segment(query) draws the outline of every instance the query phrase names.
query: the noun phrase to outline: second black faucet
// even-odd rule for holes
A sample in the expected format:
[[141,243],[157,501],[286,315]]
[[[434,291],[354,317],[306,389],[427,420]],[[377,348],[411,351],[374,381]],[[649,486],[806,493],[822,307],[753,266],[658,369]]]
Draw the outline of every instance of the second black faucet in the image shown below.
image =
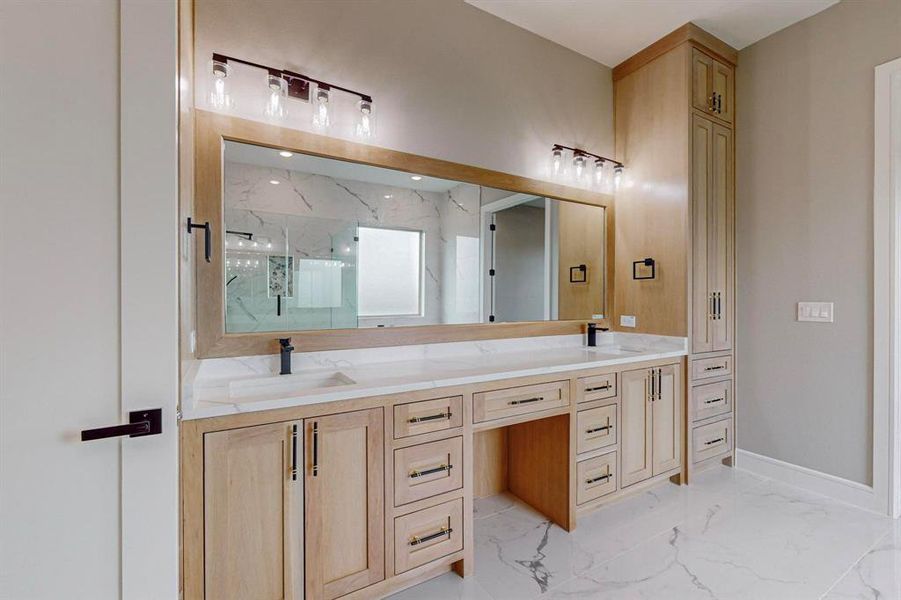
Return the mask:
[[291,338],[279,338],[280,350],[280,358],[281,365],[280,374],[283,375],[291,374],[291,354],[294,350],[294,346],[291,345]]

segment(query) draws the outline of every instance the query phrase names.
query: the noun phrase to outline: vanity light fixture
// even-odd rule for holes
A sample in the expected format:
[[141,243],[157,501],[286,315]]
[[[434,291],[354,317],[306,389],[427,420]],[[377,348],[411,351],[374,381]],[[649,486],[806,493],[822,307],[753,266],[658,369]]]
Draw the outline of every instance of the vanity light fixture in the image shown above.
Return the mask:
[[280,151],[279,154],[280,156],[285,158],[289,158],[293,156],[293,153],[288,151]]
[[275,68],[214,52],[212,56],[212,70],[214,81],[210,102],[213,107],[221,110],[233,107],[234,103],[226,88],[226,79],[230,75],[232,63],[267,71],[266,83],[269,91],[263,113],[270,118],[284,119],[287,114],[287,99],[292,98],[307,102],[313,101],[313,123],[318,129],[326,130],[333,124],[334,116],[330,103],[332,90],[358,97],[358,101],[356,105],[357,113],[353,130],[354,135],[362,139],[369,139],[375,135],[375,119],[373,99],[369,95],[288,70]]
[[[553,179],[564,179],[569,175],[576,184],[585,183],[584,178],[585,173],[588,168],[588,158],[594,158],[594,176],[589,179],[588,183],[593,187],[600,189],[606,188],[610,178],[608,174],[609,164],[613,168],[612,185],[616,190],[621,186],[624,175],[625,165],[619,161],[580,149],[555,143],[552,148],[551,161],[551,175]],[[568,152],[572,154],[572,169],[568,174],[565,168],[564,155]]]

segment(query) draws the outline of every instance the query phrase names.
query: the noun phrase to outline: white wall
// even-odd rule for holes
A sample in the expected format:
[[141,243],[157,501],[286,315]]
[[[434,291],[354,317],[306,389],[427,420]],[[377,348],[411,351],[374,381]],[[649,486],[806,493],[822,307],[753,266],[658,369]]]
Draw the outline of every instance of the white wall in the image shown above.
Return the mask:
[[[284,67],[373,95],[377,106],[379,134],[376,145],[532,177],[543,176],[552,143],[573,144],[609,156],[613,149],[611,69],[466,4],[461,0],[423,1],[395,0],[346,0],[327,2],[270,1],[257,3],[196,0],[197,106],[205,108],[208,100],[209,64],[214,51],[277,67]],[[260,99],[249,98],[246,88],[234,110],[261,120]],[[257,72],[252,89],[264,93],[264,73]],[[292,103],[296,115],[309,107]],[[307,119],[291,125],[309,129]]]
[[[737,263],[738,445],[743,449],[861,483],[872,483],[872,310],[874,66],[901,55],[901,3],[897,0],[870,0],[866,2],[843,2],[740,51],[737,75]],[[835,301],[835,324],[798,323],[795,319],[796,301]]]
[[120,533],[119,454],[114,446],[78,443],[78,429],[120,422],[119,222],[119,3],[115,0],[84,0],[77,2],[0,2],[0,251],[0,597],[16,600],[63,598],[104,600],[120,597],[119,537]]

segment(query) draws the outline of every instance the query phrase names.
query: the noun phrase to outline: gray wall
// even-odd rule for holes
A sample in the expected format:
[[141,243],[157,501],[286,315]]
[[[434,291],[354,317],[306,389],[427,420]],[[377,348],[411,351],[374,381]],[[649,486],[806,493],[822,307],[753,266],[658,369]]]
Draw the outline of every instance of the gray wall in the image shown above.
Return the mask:
[[[613,151],[612,88],[611,69],[466,4],[461,0],[346,0],[327,2],[285,0],[250,2],[196,0],[197,105],[205,109],[211,53],[215,51],[278,67],[282,66],[373,95],[378,113],[377,145],[532,177],[543,176],[552,143],[574,144],[607,155]],[[254,109],[256,100],[238,99],[237,111]],[[263,73],[253,80],[254,89],[263,90]],[[307,120],[296,127],[308,128]]]
[[[740,51],[737,79],[737,258],[738,446],[743,449],[869,485],[872,478],[872,219],[874,66],[901,56],[901,2],[894,0],[844,2]],[[835,301],[835,324],[800,323],[795,321],[796,301]]]
[[495,235],[495,266],[497,273],[495,280],[495,303],[494,312],[497,322],[534,321],[544,320],[545,280],[545,208],[527,205],[518,205],[495,213],[496,230]]

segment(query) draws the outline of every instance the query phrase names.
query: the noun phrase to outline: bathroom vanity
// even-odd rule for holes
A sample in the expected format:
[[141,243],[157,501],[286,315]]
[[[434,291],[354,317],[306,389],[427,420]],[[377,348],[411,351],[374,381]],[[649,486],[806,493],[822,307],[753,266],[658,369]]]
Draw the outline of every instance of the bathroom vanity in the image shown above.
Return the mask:
[[[473,499],[509,491],[566,530],[575,529],[578,517],[619,496],[669,478],[681,479],[686,460],[683,454],[685,338],[601,333],[598,348],[585,348],[581,336],[556,336],[475,344],[463,342],[391,349],[394,361],[377,352],[339,351],[312,353],[294,375],[276,376],[273,356],[249,360],[218,359],[203,365],[194,380],[194,396],[182,417],[186,597],[334,598],[344,596],[372,599],[452,569],[463,575],[473,570]],[[713,442],[703,450],[707,458],[725,452],[725,444]]]

